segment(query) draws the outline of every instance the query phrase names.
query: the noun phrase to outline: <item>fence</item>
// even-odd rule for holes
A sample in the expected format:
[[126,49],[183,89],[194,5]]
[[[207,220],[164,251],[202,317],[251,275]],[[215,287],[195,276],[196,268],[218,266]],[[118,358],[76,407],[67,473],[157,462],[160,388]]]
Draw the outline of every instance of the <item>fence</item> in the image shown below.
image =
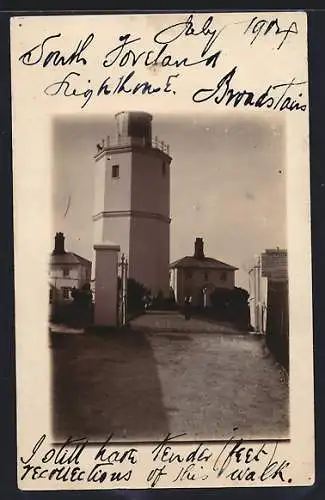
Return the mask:
[[273,281],[269,278],[268,283],[268,303],[267,314],[266,337],[266,341],[269,348],[279,363],[288,371],[289,369],[289,313],[288,290],[288,281]]
[[168,155],[170,151],[170,146],[163,141],[159,140],[157,136],[153,138],[135,137],[120,137],[116,140],[111,140],[108,136],[105,145],[105,141],[101,144],[98,145],[98,152],[111,148],[122,147],[134,146],[139,147],[150,147],[154,149],[158,149]]

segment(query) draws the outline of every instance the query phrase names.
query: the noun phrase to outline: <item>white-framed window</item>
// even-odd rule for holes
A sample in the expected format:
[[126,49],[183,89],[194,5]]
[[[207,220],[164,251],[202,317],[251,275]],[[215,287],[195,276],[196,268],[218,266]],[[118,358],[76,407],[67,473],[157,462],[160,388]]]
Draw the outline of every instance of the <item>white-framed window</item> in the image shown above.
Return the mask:
[[70,271],[70,269],[66,267],[63,267],[63,276],[65,277],[69,277]]
[[61,288],[62,294],[63,299],[70,299],[70,288],[68,287],[63,287]]

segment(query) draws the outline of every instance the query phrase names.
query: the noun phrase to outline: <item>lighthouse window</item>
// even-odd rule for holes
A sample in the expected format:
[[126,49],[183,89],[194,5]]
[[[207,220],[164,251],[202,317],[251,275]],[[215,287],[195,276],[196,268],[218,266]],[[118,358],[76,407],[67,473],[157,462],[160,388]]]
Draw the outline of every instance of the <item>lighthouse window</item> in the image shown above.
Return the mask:
[[119,165],[113,165],[112,168],[112,178],[118,178],[119,176]]

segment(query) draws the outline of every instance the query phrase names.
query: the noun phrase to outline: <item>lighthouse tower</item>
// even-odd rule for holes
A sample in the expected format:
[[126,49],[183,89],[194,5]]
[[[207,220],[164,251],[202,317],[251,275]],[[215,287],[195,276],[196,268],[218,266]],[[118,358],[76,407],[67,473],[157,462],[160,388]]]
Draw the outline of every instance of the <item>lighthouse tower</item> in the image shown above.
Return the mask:
[[169,146],[152,138],[152,115],[142,112],[121,112],[116,115],[116,138],[108,138],[97,145],[97,153],[95,157],[95,193],[93,218],[95,243],[111,241],[120,246],[121,252],[125,254],[129,264],[129,276],[149,288],[154,295],[160,292],[167,294],[169,287],[169,236],[170,214],[170,165]]

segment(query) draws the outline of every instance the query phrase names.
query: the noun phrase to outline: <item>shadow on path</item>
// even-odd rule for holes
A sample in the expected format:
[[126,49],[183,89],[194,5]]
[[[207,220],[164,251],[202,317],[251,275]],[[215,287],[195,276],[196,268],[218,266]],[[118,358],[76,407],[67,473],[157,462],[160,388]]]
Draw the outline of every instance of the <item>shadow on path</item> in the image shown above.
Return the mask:
[[52,334],[52,412],[54,437],[56,441],[61,441],[70,436],[85,436],[94,441],[103,440],[112,432],[115,440],[139,441],[156,439],[168,434],[168,423],[162,401],[162,394],[152,349],[143,332],[123,331],[98,334],[71,335],[67,334]]

